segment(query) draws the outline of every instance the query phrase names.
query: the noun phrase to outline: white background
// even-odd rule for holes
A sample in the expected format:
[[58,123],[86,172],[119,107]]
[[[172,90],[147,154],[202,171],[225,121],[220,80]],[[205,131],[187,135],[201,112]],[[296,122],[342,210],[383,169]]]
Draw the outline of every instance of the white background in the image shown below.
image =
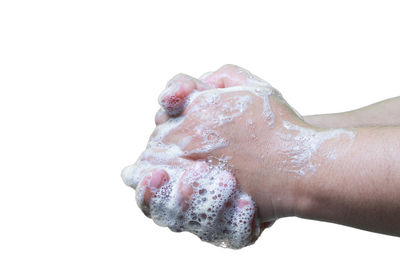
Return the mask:
[[252,246],[238,251],[223,249],[201,242],[195,236],[185,233],[177,234],[155,225],[136,207],[133,190],[124,185],[119,175],[123,167],[134,162],[144,148],[154,126],[153,119],[157,108],[157,97],[170,77],[180,72],[196,76],[227,63],[237,64],[270,82],[301,114],[309,114],[344,111],[398,95],[400,91],[400,23],[399,8],[394,1],[216,1],[10,1],[2,0],[0,7],[0,266],[311,266],[399,266],[400,239],[341,226],[292,218],[280,220]]

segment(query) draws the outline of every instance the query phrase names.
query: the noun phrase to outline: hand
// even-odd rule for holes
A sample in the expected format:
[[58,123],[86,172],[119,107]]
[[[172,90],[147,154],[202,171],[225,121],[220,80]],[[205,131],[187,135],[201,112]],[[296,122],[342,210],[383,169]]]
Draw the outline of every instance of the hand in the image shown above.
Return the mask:
[[[267,83],[251,74],[247,71],[232,65],[226,65],[216,72],[208,74],[199,80],[183,75],[178,75],[172,79],[167,90],[163,92],[160,98],[160,102],[166,112],[175,117],[181,113],[171,109],[170,99],[181,99],[172,103],[180,103],[178,110],[182,110],[186,106],[182,114],[184,120],[164,137],[162,143],[170,145],[176,144],[182,151],[184,158],[191,160],[211,160],[213,165],[224,163],[226,168],[232,172],[237,180],[242,190],[250,194],[258,205],[261,219],[265,222],[270,222],[280,217],[292,215],[292,205],[293,199],[292,192],[295,187],[292,176],[305,174],[307,167],[306,159],[301,162],[287,163],[290,159],[287,154],[291,145],[295,145],[296,141],[288,140],[287,135],[291,134],[293,130],[287,128],[309,127],[290,107],[282,98],[280,94]],[[159,112],[155,122],[160,125],[170,117]],[[209,89],[218,87],[220,89]],[[237,86],[232,88],[228,86]]]
[[[326,133],[317,131],[305,123],[283,99],[280,94],[267,83],[236,66],[228,65],[215,72],[207,75],[200,80],[184,75],[178,75],[171,80],[159,100],[165,111],[159,112],[156,117],[157,127],[150,140],[148,147],[136,165],[125,170],[124,175],[126,183],[134,187],[139,183],[137,194],[138,202],[146,214],[151,215],[155,221],[176,231],[187,230],[197,234],[204,240],[233,247],[241,247],[254,241],[260,233],[260,222],[269,225],[276,219],[294,214],[295,206],[301,196],[296,194],[297,177],[312,175],[315,162],[312,156],[322,142],[329,137]],[[207,209],[212,210],[213,217],[210,223],[203,224],[202,218],[207,216]],[[243,230],[233,221],[243,217],[246,225]],[[204,192],[209,192],[205,202],[198,208]],[[241,191],[249,193],[258,205],[258,214],[251,198]],[[215,188],[221,191],[215,196]],[[192,215],[196,220],[187,219]],[[217,187],[226,185],[226,189]],[[157,165],[160,170],[153,170]]]
[[[192,94],[200,94],[206,96],[204,91],[213,88],[222,88],[242,86],[251,87],[244,90],[244,94],[251,98],[255,97],[251,92],[258,88],[262,101],[258,95],[258,108],[254,102],[250,112],[241,119],[237,119],[229,125],[222,127],[225,133],[234,132],[240,137],[232,137],[235,141],[235,146],[230,146],[218,149],[217,153],[194,153],[194,147],[198,147],[200,142],[209,146],[199,135],[186,130],[185,134],[174,132],[170,134],[170,142],[177,142],[181,140],[188,140],[188,136],[193,135],[192,141],[185,147],[186,158],[193,159],[204,159],[209,157],[218,158],[223,155],[233,158],[228,163],[237,167],[232,168],[240,186],[254,198],[255,196],[260,210],[260,214],[265,226],[270,225],[275,219],[293,214],[291,205],[285,204],[280,195],[272,192],[283,192],[283,186],[280,190],[276,189],[286,183],[284,179],[273,178],[265,179],[264,176],[279,177],[284,168],[283,175],[292,176],[296,173],[305,173],[307,167],[299,163],[293,164],[291,171],[288,165],[285,156],[281,157],[290,145],[289,140],[282,140],[282,136],[289,131],[282,125],[285,119],[288,128],[290,120],[294,124],[308,127],[294,110],[290,108],[277,91],[266,82],[255,76],[246,70],[233,65],[226,65],[215,72],[206,73],[198,80],[189,76],[181,74],[177,75],[168,83],[167,88],[161,95],[159,101],[163,108],[156,114],[156,124],[159,125],[171,118],[179,116],[186,105],[189,109],[192,104],[187,105],[194,100]],[[183,114],[190,114],[180,129],[199,129],[199,125],[203,125],[204,121],[221,115],[209,113],[209,118],[202,117],[203,122],[199,121],[199,114],[188,110]],[[208,132],[208,139],[216,139],[212,142],[224,142],[216,137],[215,124],[202,131]],[[204,110],[206,114],[211,109],[218,109],[222,106],[213,104],[208,105]],[[267,193],[259,188],[262,180],[265,188],[270,188]],[[279,162],[273,168],[269,167],[271,160]],[[275,123],[277,127],[273,126],[277,111],[281,114]],[[294,190],[288,188],[285,194],[291,195],[290,190]],[[268,103],[271,96],[273,107]],[[229,119],[229,115],[225,114],[221,116]],[[214,90],[212,94],[218,94],[223,92],[218,92]],[[266,208],[262,203],[269,203]],[[292,202],[294,197],[289,197]],[[283,148],[277,148],[280,144]],[[277,109],[273,113],[272,109]],[[277,176],[274,171],[279,173]]]

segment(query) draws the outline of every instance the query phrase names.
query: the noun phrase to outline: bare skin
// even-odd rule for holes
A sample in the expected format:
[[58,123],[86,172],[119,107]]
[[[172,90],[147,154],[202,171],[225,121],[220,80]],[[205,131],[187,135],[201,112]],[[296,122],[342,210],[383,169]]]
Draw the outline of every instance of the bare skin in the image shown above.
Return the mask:
[[323,128],[346,127],[362,127],[385,126],[395,126],[400,125],[400,97],[394,97],[356,110],[340,113],[305,116],[304,118],[307,123]]
[[[236,144],[202,153],[189,153],[201,146],[200,137],[196,138],[196,132],[190,130],[197,125],[209,125],[209,121],[203,120],[193,112],[195,105],[204,100],[200,97],[185,107],[185,99],[194,92],[234,86],[253,85],[252,80],[258,78],[251,75],[249,80],[249,73],[233,65],[226,65],[220,69],[198,80],[184,75],[177,75],[171,82],[180,84],[171,93],[162,95],[160,102],[164,108],[156,114],[156,124],[160,125],[172,117],[186,115],[184,123],[169,133],[162,142],[176,144],[188,135],[194,137],[184,149],[188,152],[185,158],[188,162],[230,156],[231,172],[242,190],[250,194],[257,203],[261,220],[268,226],[276,219],[288,216],[292,216],[333,222],[376,232],[400,236],[400,148],[400,127],[394,126],[400,124],[400,97],[375,104],[359,110],[337,114],[308,116],[303,119],[299,117],[281,97],[276,91],[269,97],[272,110],[276,116],[273,126],[268,126],[261,115],[263,102],[256,98],[245,113],[239,118],[218,128],[219,133],[230,143]],[[320,165],[315,171],[308,171],[303,178],[291,171],[299,166],[290,166],[288,148],[300,145],[299,141],[282,139],[282,135],[290,134],[294,136],[300,133],[294,129],[288,129],[283,126],[285,121],[305,130],[321,133],[329,131],[323,128],[350,127],[355,136],[353,140],[341,135],[324,142],[312,156],[311,161]],[[151,175],[147,183],[157,187],[169,178],[159,170]],[[183,205],[190,205],[191,185],[180,184]],[[230,92],[223,95],[222,101],[229,101],[229,96],[250,94],[247,92]],[[335,149],[335,160],[327,160],[326,154]],[[145,196],[146,205],[150,202],[152,195],[150,191]],[[210,113],[219,112],[212,106],[206,106]],[[249,128],[248,122],[250,118],[254,126]],[[370,128],[366,126],[386,126]]]
[[304,218],[327,221],[385,234],[400,236],[400,126],[389,127],[355,128],[356,136],[350,148],[344,145],[339,140],[335,140],[328,145],[340,151],[334,161],[322,161],[321,166],[311,179],[304,179],[297,192],[304,199],[298,202],[295,215]]

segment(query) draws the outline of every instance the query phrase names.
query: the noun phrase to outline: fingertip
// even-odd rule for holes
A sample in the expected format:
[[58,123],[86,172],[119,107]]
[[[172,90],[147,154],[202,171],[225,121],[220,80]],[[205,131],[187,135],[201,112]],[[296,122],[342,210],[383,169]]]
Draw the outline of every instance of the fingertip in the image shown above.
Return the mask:
[[162,109],[159,109],[156,114],[155,117],[155,124],[158,125],[159,125],[166,122],[169,118],[168,114]]
[[133,163],[133,165],[126,166],[121,172],[121,177],[125,184],[135,189],[137,186],[139,182],[136,176],[136,167]]
[[152,171],[151,175],[145,176],[140,183],[141,190],[143,190],[143,204],[147,209],[150,205],[151,200],[155,195],[156,191],[155,190],[159,189],[164,185],[169,182],[169,176],[168,174],[165,170],[159,169]]
[[194,82],[194,78],[184,74],[178,74],[171,79],[167,84],[166,88],[161,94],[159,98],[159,103],[164,109],[169,116],[175,116],[179,115],[182,111],[184,107],[186,100],[191,93],[196,89],[196,83]]
[[184,101],[183,99],[179,98],[173,94],[166,94],[168,95],[164,95],[161,99],[160,104],[164,109],[168,116],[173,117],[177,116],[183,111]]

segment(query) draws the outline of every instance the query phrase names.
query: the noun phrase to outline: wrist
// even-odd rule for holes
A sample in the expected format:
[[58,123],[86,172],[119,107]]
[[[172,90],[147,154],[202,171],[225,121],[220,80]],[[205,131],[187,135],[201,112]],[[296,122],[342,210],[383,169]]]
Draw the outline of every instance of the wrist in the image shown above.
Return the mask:
[[326,129],[309,127],[312,131],[307,140],[312,144],[307,146],[316,148],[311,153],[309,164],[313,168],[308,168],[307,172],[302,176],[295,178],[293,194],[295,199],[293,207],[293,215],[298,217],[310,219],[318,219],[319,213],[324,212],[328,217],[329,210],[324,210],[324,204],[330,196],[333,189],[340,189],[341,185],[337,184],[338,180],[335,178],[342,176],[344,170],[352,167],[348,165],[351,158],[351,150],[356,134],[352,131],[340,128],[334,128]]
[[332,222],[367,230],[399,235],[398,221],[400,223],[399,209],[399,192],[400,183],[398,178],[400,173],[399,154],[400,140],[399,142],[400,128],[392,127],[375,127],[371,128],[359,128],[353,129],[355,136],[351,143],[342,138],[338,139],[327,145],[325,149],[336,149],[337,157],[332,161],[324,161],[311,179],[306,179],[299,189],[299,201],[296,206],[295,211],[296,216],[303,218]]

